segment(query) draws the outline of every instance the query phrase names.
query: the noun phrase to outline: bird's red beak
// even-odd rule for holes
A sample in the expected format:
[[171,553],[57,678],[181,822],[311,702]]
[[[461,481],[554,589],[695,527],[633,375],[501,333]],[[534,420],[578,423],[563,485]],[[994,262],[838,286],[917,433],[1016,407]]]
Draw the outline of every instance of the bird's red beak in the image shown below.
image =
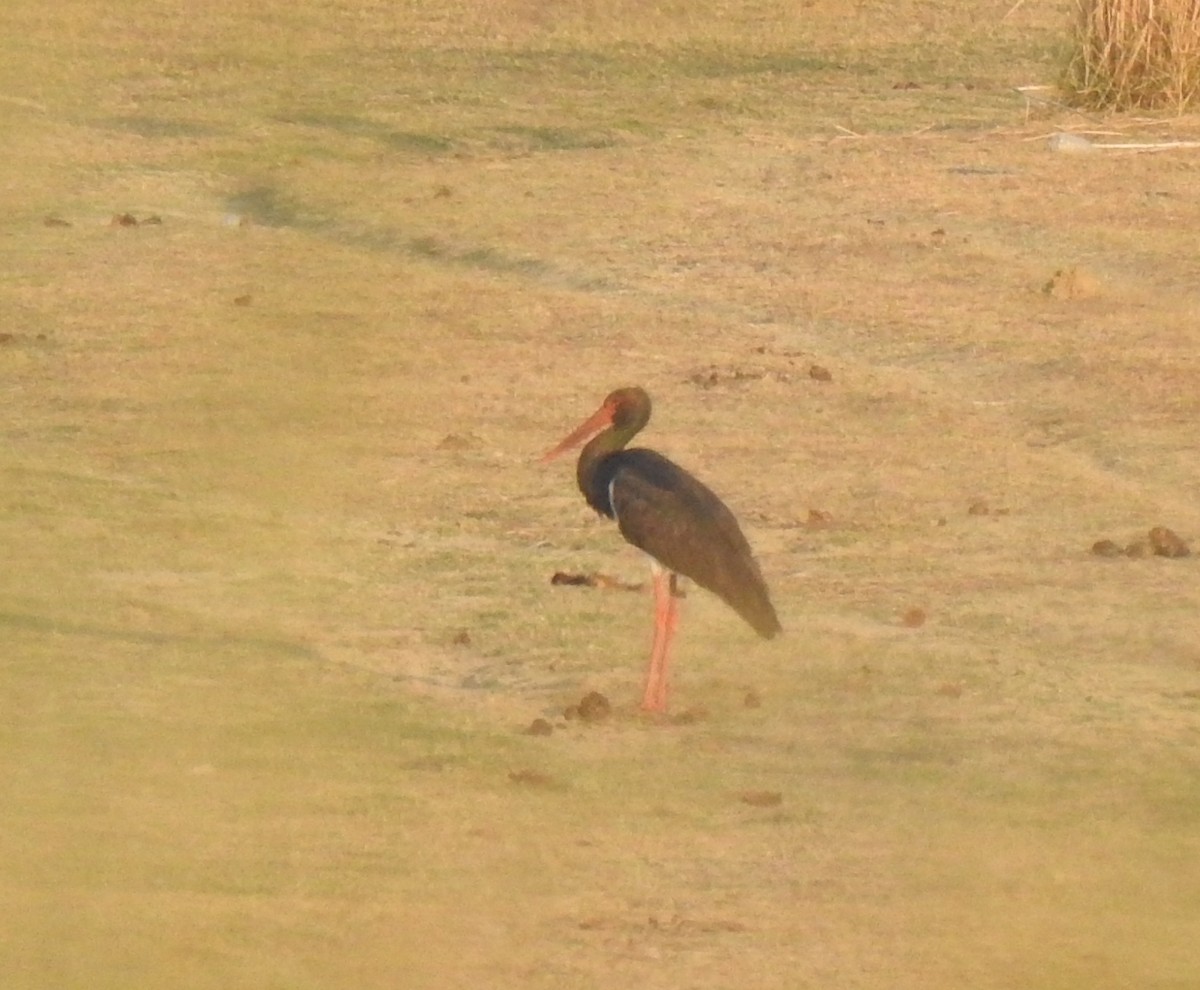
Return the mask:
[[593,414],[568,435],[557,445],[542,456],[541,462],[546,463],[551,461],[570,450],[581,445],[605,428],[612,424],[615,410],[606,402]]

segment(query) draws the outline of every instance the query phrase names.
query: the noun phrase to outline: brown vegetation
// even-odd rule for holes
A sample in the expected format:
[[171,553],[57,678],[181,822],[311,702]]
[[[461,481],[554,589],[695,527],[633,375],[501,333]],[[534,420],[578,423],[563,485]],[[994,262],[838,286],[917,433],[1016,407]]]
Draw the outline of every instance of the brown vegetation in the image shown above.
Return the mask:
[[1200,5],[1194,0],[1076,0],[1073,51],[1066,76],[1066,86],[1076,103],[1090,108],[1185,111],[1200,97]]

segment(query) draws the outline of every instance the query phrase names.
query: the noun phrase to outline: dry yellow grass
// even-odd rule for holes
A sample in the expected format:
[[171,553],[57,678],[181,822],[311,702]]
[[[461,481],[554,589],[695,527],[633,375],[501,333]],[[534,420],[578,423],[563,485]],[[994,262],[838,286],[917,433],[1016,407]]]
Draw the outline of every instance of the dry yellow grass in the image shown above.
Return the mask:
[[1076,0],[1073,54],[1067,72],[1066,85],[1074,101],[1085,107],[1121,110],[1137,109],[1182,112],[1194,106],[1200,94],[1200,7],[1192,0]]
[[[890,2],[790,4],[278,3],[10,3],[0,15],[1,265],[0,621],[0,983],[9,988],[250,987],[853,987],[868,990],[1191,988],[1198,980],[1200,730],[1196,559],[1097,557],[1094,540],[1132,541],[1163,523],[1197,546],[1195,427],[1199,406],[1194,159],[1049,155],[1040,139],[1072,118],[1029,125],[1011,88],[1055,73],[1065,5]],[[614,384],[643,383],[658,403],[645,441],[691,467],[729,500],[759,552],[788,634],[765,646],[703,593],[686,599],[675,698],[710,715],[690,726],[643,722],[633,710],[649,629],[648,603],[628,593],[550,587],[554,570],[598,570],[641,581],[643,564],[582,506],[567,467],[543,469],[535,458]],[[606,724],[565,724],[557,712],[592,688],[616,704]],[[1059,270],[1088,292],[1043,293]],[[520,732],[537,715],[558,725],[549,738]],[[778,806],[747,805],[746,792],[780,794]],[[124,212],[160,224],[111,225]]]

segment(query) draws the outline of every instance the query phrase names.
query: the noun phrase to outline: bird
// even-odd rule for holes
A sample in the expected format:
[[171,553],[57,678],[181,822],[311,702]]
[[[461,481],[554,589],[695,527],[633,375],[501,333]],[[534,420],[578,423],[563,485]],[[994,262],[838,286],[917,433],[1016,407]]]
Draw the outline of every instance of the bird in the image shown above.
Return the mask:
[[769,639],[783,632],[764,577],[734,514],[709,487],[661,453],[627,444],[649,423],[652,405],[649,394],[639,386],[614,389],[597,410],[541,458],[544,464],[583,444],[577,463],[577,483],[588,504],[601,516],[614,520],[626,541],[649,555],[654,599],[655,625],[641,708],[650,713],[666,713],[671,642],[678,626],[677,579],[681,575],[720,597],[762,637]]

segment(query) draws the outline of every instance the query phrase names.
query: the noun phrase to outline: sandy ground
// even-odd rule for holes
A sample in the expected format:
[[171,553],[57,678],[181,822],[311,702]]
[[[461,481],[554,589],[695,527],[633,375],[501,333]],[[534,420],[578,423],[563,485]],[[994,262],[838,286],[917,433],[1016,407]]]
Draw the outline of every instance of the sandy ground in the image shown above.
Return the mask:
[[[3,390],[0,723],[0,969],[5,987],[514,987],[1193,988],[1200,979],[1200,663],[1198,558],[1155,555],[1147,533],[1163,526],[1200,551],[1196,425],[1200,403],[1199,160],[1195,151],[1052,153],[1046,138],[1063,129],[1102,141],[1195,139],[1197,120],[1094,119],[1022,98],[1012,87],[1053,82],[1064,37],[1062,5],[960,4],[580,4],[215,6],[205,15],[166,1],[109,9],[19,2],[3,15],[0,103],[4,134],[0,373]],[[569,466],[536,459],[617,385],[643,384],[657,405],[643,438],[705,479],[739,515],[771,585],[786,635],[765,644],[720,603],[693,588],[683,604],[672,721],[636,712],[651,616],[646,592],[550,585],[556,570],[644,582],[644,561],[582,503]],[[590,690],[613,703],[609,718],[588,725],[561,714]]]

